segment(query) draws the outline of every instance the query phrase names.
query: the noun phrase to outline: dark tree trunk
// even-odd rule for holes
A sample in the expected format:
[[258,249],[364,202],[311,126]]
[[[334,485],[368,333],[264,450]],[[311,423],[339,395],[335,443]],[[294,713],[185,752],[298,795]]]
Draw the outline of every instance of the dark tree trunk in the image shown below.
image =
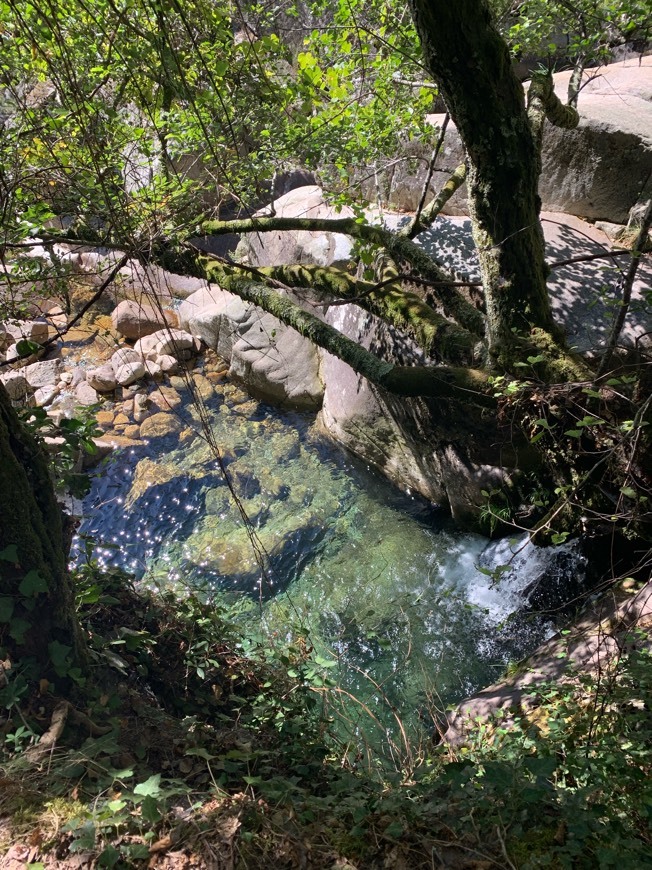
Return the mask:
[[[56,500],[45,456],[36,442],[21,424],[4,388],[0,384],[0,554],[0,648],[14,662],[29,657],[36,658],[42,677],[53,671],[51,643],[56,642],[58,670],[61,676],[61,663],[65,658],[72,667],[85,664],[85,648],[75,613],[71,580],[67,569],[62,512]],[[70,648],[68,656],[58,644]]]
[[410,4],[429,70],[438,83],[449,111],[457,126],[467,152],[469,204],[486,297],[488,346],[494,360],[509,363],[515,334],[527,334],[534,326],[556,335],[547,291],[543,236],[539,220],[538,182],[540,171],[540,154],[528,118],[522,86],[513,72],[507,46],[494,27],[486,0],[411,0]]

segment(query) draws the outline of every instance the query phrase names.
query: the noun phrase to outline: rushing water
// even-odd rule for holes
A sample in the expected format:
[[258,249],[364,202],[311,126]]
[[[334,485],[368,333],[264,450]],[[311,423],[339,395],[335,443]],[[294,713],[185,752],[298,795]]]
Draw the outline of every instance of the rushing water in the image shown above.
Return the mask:
[[[147,583],[188,583],[218,597],[243,598],[244,621],[284,639],[303,635],[319,654],[338,662],[331,671],[341,687],[369,707],[380,709],[383,697],[408,714],[451,703],[494,679],[509,661],[523,657],[547,631],[543,621],[517,612],[523,601],[520,594],[542,557],[521,541],[492,544],[482,537],[456,531],[443,512],[421,499],[404,494],[318,433],[313,416],[283,412],[251,399],[236,386],[217,387],[207,405],[214,438],[241,503],[254,528],[257,541],[269,556],[269,579],[262,579],[249,534],[226,484],[215,455],[201,433],[196,410],[187,402],[177,429],[116,456],[95,474],[80,532],[95,537],[99,562],[124,567]],[[511,563],[497,586],[486,571]]]

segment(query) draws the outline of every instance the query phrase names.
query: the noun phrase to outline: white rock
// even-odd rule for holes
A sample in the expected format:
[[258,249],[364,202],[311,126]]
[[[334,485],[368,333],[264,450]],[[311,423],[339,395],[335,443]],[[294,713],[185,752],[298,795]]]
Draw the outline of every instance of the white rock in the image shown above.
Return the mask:
[[167,354],[164,354],[156,356],[155,361],[156,363],[165,374],[175,374],[179,369],[179,364],[177,360],[174,356]]
[[151,377],[156,377],[162,374],[162,370],[160,365],[157,360],[159,359],[157,356],[156,360],[145,359],[144,363],[144,367],[147,374]]
[[85,382],[85,373],[83,369],[79,368],[75,368],[71,373],[71,378],[70,383],[72,387],[76,387],[79,383]]
[[[285,231],[276,233],[248,233],[243,238],[243,245],[248,251],[247,255],[251,263],[259,266],[304,263],[328,266],[349,261],[353,247],[348,236],[337,233],[298,231]],[[324,200],[322,189],[316,185],[306,185],[294,189],[274,201],[273,212],[277,217],[337,218],[353,217],[353,211],[345,207],[339,211]],[[255,217],[269,215],[269,207],[256,213]]]
[[33,388],[37,388],[54,385],[59,381],[62,364],[60,359],[53,359],[39,361],[25,367],[22,372],[28,382]]
[[50,404],[59,393],[59,388],[55,385],[47,385],[37,389],[34,394],[34,401],[37,406],[42,407]]
[[68,321],[67,315],[58,304],[47,311],[47,321],[55,327],[62,328],[66,326]]
[[192,328],[191,323],[197,313],[206,309],[213,305],[218,305],[223,304],[225,299],[230,301],[233,297],[233,294],[221,289],[217,284],[209,284],[186,298],[180,305],[177,313],[178,315],[180,328],[197,335],[198,333],[203,340],[203,335]]
[[96,368],[88,370],[86,374],[86,380],[93,388],[100,392],[110,392],[114,390],[117,384],[116,374],[112,364],[107,364]]
[[160,339],[159,333],[154,333],[139,339],[134,346],[134,350],[139,354],[139,358],[146,359],[155,359],[157,355],[156,348]]
[[146,395],[139,393],[134,396],[134,404],[133,419],[138,424],[142,423],[149,415],[149,400]]
[[173,327],[177,326],[177,316],[174,311],[167,309],[160,309],[147,303],[133,300],[123,300],[117,306],[111,315],[114,328],[121,334],[128,338],[137,339],[149,334],[156,332],[167,325]]
[[141,354],[136,350],[128,347],[124,347],[117,350],[112,356],[110,362],[114,369],[116,370],[127,363],[136,362],[141,362]]
[[191,355],[194,351],[194,336],[182,330],[174,329],[164,330],[156,334],[161,337],[156,347],[158,355],[171,355],[181,359],[183,351],[190,351]]
[[143,377],[146,373],[146,369],[144,363],[140,360],[127,362],[115,369],[115,376],[117,383],[123,386],[128,386]]
[[98,393],[96,391],[90,384],[84,380],[79,382],[75,388],[75,396],[80,405],[89,406],[98,403],[99,399]]
[[72,383],[73,377],[73,376],[72,372],[68,371],[64,371],[61,375],[61,380],[63,383],[68,384]]
[[6,348],[5,358],[7,362],[14,362],[21,360],[26,363],[38,361],[38,354],[32,354],[28,356],[22,356],[19,354],[17,344],[15,343]]
[[318,351],[311,342],[270,315],[253,306],[247,319],[238,326],[239,336],[233,345],[231,360],[230,375],[242,381],[248,390],[257,397],[279,403],[284,407],[302,409],[318,409],[321,405],[324,389],[320,373],[320,363]]
[[238,297],[228,292],[211,288],[210,292],[202,291],[188,298],[180,307],[180,318],[185,320],[188,326],[188,330],[198,337],[210,348],[216,351],[223,359],[230,361],[234,342],[238,337],[239,324],[245,323],[254,306],[244,302]]
[[158,355],[170,355],[178,359],[187,359],[195,353],[195,339],[193,335],[183,330],[175,329],[164,329],[143,338],[136,342],[134,350],[139,354],[139,358],[143,358],[155,360]]
[[48,324],[43,320],[33,320],[29,321],[10,321],[4,324],[4,328],[13,338],[15,342],[25,339],[40,343],[47,340],[49,332]]
[[8,372],[4,374],[0,374],[0,381],[4,386],[8,394],[12,400],[16,400],[23,399],[32,393],[32,389],[23,374],[19,372]]

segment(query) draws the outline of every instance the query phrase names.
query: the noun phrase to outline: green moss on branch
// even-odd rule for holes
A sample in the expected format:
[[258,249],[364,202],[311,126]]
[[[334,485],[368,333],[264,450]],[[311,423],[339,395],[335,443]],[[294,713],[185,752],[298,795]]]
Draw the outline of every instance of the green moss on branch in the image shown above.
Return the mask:
[[483,406],[495,406],[495,400],[481,391],[487,386],[487,375],[481,371],[462,367],[426,366],[404,367],[384,361],[315,316],[305,311],[287,297],[261,283],[243,277],[225,276],[223,269],[208,258],[200,258],[205,278],[210,281],[220,282],[225,288],[244,299],[257,305],[319,346],[336,356],[374,384],[394,394],[406,396],[426,396],[438,398],[463,398]]
[[484,335],[484,316],[451,284],[452,278],[418,245],[410,239],[396,234],[382,227],[360,222],[354,218],[329,219],[262,217],[229,221],[211,221],[202,225],[202,232],[208,235],[215,235],[233,233],[296,231],[341,233],[373,244],[384,250],[395,261],[409,263],[420,277],[439,284],[433,292],[447,314],[463,327],[479,336]]
[[[398,283],[380,286],[368,281],[358,280],[340,269],[298,265],[257,268],[256,275],[263,275],[292,288],[308,288],[326,296],[351,301],[409,335],[429,357],[459,363],[467,363],[472,360],[478,338],[436,312],[415,294],[404,291]],[[215,264],[212,268],[219,284],[238,273],[236,269]]]

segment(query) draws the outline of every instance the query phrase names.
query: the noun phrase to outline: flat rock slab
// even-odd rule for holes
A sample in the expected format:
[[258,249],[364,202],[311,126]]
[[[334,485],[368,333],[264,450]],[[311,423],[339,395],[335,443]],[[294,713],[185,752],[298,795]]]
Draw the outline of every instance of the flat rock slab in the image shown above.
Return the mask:
[[[583,353],[599,352],[608,338],[621,291],[621,282],[629,263],[627,255],[578,263],[553,269],[548,282],[555,318],[565,330],[570,345]],[[480,280],[478,260],[471,233],[470,218],[441,215],[431,228],[418,236],[417,241],[442,264],[473,281]],[[584,255],[598,254],[614,250],[607,235],[593,225],[568,214],[544,212],[541,216],[546,243],[546,253],[549,264]],[[652,329],[652,304],[645,302],[652,289],[652,256],[646,255],[640,264],[633,292],[632,303],[621,338],[621,343],[630,345]]]

